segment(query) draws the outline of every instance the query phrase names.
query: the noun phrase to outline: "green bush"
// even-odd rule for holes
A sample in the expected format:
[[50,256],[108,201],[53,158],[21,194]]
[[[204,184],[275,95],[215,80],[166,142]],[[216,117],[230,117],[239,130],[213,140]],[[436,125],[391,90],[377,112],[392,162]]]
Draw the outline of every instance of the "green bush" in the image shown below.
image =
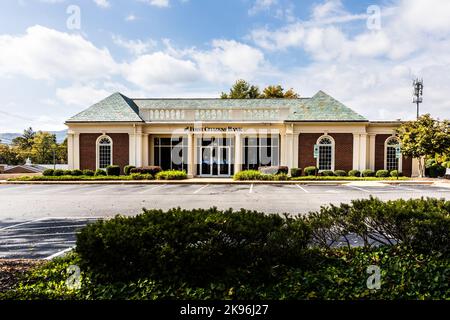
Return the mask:
[[262,175],[263,177],[262,173],[257,170],[244,170],[234,174],[233,179],[235,180],[242,181],[261,180]]
[[148,277],[154,280],[178,281],[201,285],[214,281],[222,281],[233,285],[243,280],[257,283],[268,280],[273,277],[273,266],[285,264],[299,266],[307,264],[308,260],[303,259],[303,252],[307,247],[309,236],[309,229],[302,219],[285,218],[278,215],[269,215],[243,210],[235,212],[230,210],[223,212],[214,208],[207,210],[182,210],[178,208],[166,212],[159,210],[149,210],[135,217],[117,217],[110,220],[93,223],[84,228],[77,236],[77,252],[81,258],[81,267],[93,272],[101,282],[114,281],[125,281]]
[[67,176],[71,176],[72,174],[72,170],[63,170],[63,175]]
[[403,175],[402,173],[397,170],[393,170],[390,172],[390,176],[393,177],[402,177]]
[[428,173],[429,177],[434,178],[445,176],[446,168],[441,165],[437,164],[434,164],[428,168]]
[[54,170],[52,169],[47,169],[43,171],[43,176],[53,176],[54,174]]
[[131,170],[137,167],[133,166],[134,165],[128,165],[124,167],[124,173],[125,175],[129,175],[131,174]]
[[295,178],[296,177],[300,177],[302,173],[302,169],[300,168],[291,168],[290,173],[291,171],[291,177]]
[[101,169],[98,169],[96,170],[94,175],[97,176],[106,176],[107,174],[105,170]]
[[309,166],[304,169],[304,172],[306,176],[313,176],[317,174],[318,170],[317,168],[313,166]]
[[81,176],[83,175],[83,171],[76,169],[74,170],[72,170],[72,175],[75,176]]
[[83,175],[86,176],[94,176],[95,174],[95,172],[94,171],[89,169],[85,169],[84,171],[83,169]]
[[335,170],[334,174],[335,176],[344,177],[348,176],[346,171],[342,170]]
[[280,174],[273,175],[273,181],[287,181],[289,180],[289,176],[285,173],[278,173]]
[[389,177],[390,175],[389,171],[387,170],[378,170],[376,173],[376,177],[380,178]]
[[136,173],[147,174],[151,174],[152,176],[156,176],[158,173],[162,171],[161,167],[157,166],[145,166],[147,167],[142,167],[132,168],[130,171],[130,173]]
[[323,170],[325,171],[321,171],[321,175],[324,176],[328,177],[331,176],[335,176],[334,172],[330,170]]
[[162,171],[156,174],[155,178],[158,180],[182,180],[187,179],[187,175],[186,171],[172,170],[168,170],[166,171]]
[[106,174],[109,176],[120,176],[120,170],[121,172],[120,166],[116,165],[111,165],[106,167]]
[[65,172],[64,171],[64,170],[59,169],[55,169],[53,175],[56,176],[63,176]]
[[153,176],[149,174],[132,173],[131,176],[132,180],[153,180]]
[[348,174],[348,176],[353,177],[361,177],[361,172],[358,170],[350,170]]
[[363,170],[361,174],[363,178],[364,177],[373,177],[375,176],[375,172],[373,170],[367,169],[365,170]]

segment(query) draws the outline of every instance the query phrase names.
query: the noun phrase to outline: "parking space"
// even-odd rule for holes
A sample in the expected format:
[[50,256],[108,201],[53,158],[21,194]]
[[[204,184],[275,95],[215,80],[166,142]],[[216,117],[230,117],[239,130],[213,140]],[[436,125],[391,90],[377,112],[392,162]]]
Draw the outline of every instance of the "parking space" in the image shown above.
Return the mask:
[[0,221],[0,258],[5,259],[50,259],[66,252],[75,246],[77,231],[96,219],[82,218],[77,219],[57,218],[45,218],[41,219],[17,221],[8,220]]

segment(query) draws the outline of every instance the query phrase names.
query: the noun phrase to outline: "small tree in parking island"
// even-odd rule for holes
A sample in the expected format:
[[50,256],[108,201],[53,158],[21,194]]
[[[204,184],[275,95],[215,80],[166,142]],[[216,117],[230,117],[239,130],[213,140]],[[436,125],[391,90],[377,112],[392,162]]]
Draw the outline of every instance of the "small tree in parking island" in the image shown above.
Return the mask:
[[450,123],[448,120],[440,121],[432,118],[429,113],[420,117],[418,120],[406,122],[397,130],[397,132],[401,141],[402,154],[406,156],[419,159],[419,166],[420,176],[423,177],[425,169],[424,162],[424,158],[434,157],[437,155],[448,154],[450,149]]

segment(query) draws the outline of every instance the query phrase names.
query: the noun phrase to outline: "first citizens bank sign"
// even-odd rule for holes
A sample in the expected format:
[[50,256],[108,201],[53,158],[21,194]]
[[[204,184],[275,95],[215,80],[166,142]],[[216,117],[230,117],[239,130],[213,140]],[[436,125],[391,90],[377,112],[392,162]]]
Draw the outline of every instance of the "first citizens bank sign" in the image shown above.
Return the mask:
[[225,133],[234,132],[242,132],[243,130],[242,128],[234,127],[195,127],[189,126],[184,129],[185,132],[221,132]]

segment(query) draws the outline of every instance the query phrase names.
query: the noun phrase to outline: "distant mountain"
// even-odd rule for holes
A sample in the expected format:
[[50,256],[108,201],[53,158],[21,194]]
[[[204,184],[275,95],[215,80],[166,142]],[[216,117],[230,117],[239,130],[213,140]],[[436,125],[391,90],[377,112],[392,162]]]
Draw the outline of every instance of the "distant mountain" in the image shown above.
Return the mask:
[[[1,143],[7,144],[11,144],[13,139],[22,135],[22,133],[0,133],[0,139]],[[49,133],[57,135],[56,136],[56,138],[58,143],[62,143],[67,136],[67,130],[63,130],[59,131],[49,131]]]

